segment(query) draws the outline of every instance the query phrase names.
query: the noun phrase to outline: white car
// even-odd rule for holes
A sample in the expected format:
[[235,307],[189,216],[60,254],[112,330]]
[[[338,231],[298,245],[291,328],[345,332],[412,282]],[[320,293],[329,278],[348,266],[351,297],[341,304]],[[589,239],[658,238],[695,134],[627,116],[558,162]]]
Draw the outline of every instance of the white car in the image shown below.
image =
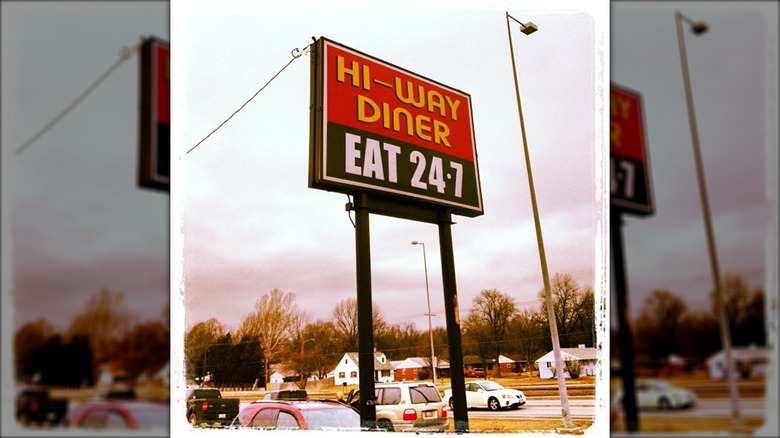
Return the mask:
[[[526,397],[522,391],[506,388],[493,381],[486,380],[466,382],[465,387],[466,401],[467,409],[478,408],[485,408],[495,411],[506,408],[511,409],[516,409],[526,404]],[[444,391],[444,399],[453,410],[452,392],[451,388]]]
[[[637,407],[643,409],[681,409],[693,407],[696,403],[697,399],[693,391],[688,389],[674,386],[665,381],[656,379],[638,379],[635,384],[636,393]],[[615,392],[613,401],[620,407],[622,403],[622,387]]]

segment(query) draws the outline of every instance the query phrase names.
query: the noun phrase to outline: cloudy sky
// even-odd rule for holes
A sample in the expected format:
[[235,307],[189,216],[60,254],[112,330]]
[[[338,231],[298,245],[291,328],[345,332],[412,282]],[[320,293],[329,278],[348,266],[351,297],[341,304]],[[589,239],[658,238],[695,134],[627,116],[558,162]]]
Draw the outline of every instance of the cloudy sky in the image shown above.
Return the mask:
[[17,149],[58,115],[120,58],[120,50],[138,45],[143,35],[168,40],[169,19],[167,2],[92,2],[88,3],[54,2],[2,2],[2,90],[3,308],[4,336],[27,321],[44,317],[60,330],[67,329],[73,316],[82,311],[89,297],[106,288],[124,295],[126,308],[140,319],[161,319],[169,301],[168,248],[169,226],[169,194],[136,187],[138,112],[138,57],[136,53],[117,67],[100,85],[36,141],[16,154]]
[[741,275],[752,288],[763,287],[777,306],[777,175],[778,171],[777,126],[778,4],[774,2],[612,2],[611,7],[611,82],[641,92],[645,114],[645,127],[656,213],[645,218],[626,215],[623,229],[630,307],[634,316],[640,311],[645,299],[654,289],[666,289],[684,298],[690,310],[710,310],[713,285],[693,153],[676,29],[675,10],[695,21],[702,20],[709,24],[709,32],[695,37],[686,25],[684,37],[717,253],[722,275]]
[[[521,2],[484,3],[460,2],[419,8],[414,2],[375,3],[376,7],[302,7],[297,1],[267,9],[248,2],[240,6],[188,1],[172,3],[173,69],[173,179],[179,183],[172,188],[173,259],[180,258],[171,276],[181,279],[174,306],[181,305],[185,328],[213,317],[234,330],[260,297],[275,288],[296,294],[298,307],[315,319],[328,319],[337,303],[356,296],[354,227],[344,207],[347,195],[308,188],[310,56],[298,58],[224,126],[188,153],[291,60],[291,52],[322,36],[471,95],[485,215],[474,218],[454,216],[453,241],[460,310],[464,318],[480,290],[496,289],[511,296],[520,308],[538,308],[537,294],[543,287],[516,103],[505,14],[538,24],[540,31],[526,37],[513,22],[512,27],[526,126],[549,272],[570,274],[582,287],[596,288],[603,257],[603,217],[607,201],[597,188],[598,166],[606,140],[604,119],[596,108],[606,102],[606,2],[584,7],[542,6]],[[427,326],[423,247],[410,245],[413,240],[424,242],[434,326],[445,327],[439,240],[436,225],[371,214],[370,221],[373,302],[390,324],[414,323],[420,330]]]

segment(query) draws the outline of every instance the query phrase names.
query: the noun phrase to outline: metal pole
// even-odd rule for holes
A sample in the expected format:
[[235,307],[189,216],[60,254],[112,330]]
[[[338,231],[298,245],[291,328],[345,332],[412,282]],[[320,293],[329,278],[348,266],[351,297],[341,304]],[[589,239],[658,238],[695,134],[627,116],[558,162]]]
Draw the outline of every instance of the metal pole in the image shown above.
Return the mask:
[[441,211],[439,215],[438,228],[439,232],[445,314],[449,347],[450,366],[452,397],[452,405],[455,433],[462,433],[468,432],[469,426],[465,395],[465,379],[463,365],[463,356],[459,312],[453,250],[451,227],[452,222],[451,215],[448,211]]
[[426,315],[428,316],[429,334],[430,339],[431,361],[432,375],[433,383],[436,384],[436,371],[435,354],[433,338],[432,333],[432,325],[431,318],[432,316],[430,304],[429,284],[428,280],[427,261],[425,243],[421,242],[414,241],[413,244],[418,244],[422,245],[424,258],[424,265],[425,277],[426,291],[428,312]]
[[542,234],[534,187],[529,153],[521,103],[519,87],[517,77],[516,66],[509,21],[510,15],[506,12],[507,29],[510,45],[510,51],[513,70],[517,104],[518,108],[529,187],[533,212],[540,261],[545,292],[545,298],[553,347],[554,359],[556,363],[556,371],[561,401],[564,429],[574,429],[571,419],[562,358],[553,304]]
[[373,319],[371,276],[370,242],[369,223],[368,196],[364,193],[355,196],[356,261],[357,292],[358,346],[358,364],[360,397],[359,406],[361,421],[361,427],[365,429],[373,429],[376,421],[376,408],[374,404],[374,395],[375,391],[374,378]]
[[622,402],[625,418],[626,432],[637,432],[639,428],[639,421],[636,400],[636,394],[633,340],[631,326],[625,275],[622,232],[622,217],[620,211],[612,208],[610,226],[612,248],[613,252],[612,271],[614,275],[618,322],[618,332],[620,349],[621,371],[623,390],[623,398]]
[[691,87],[682,27],[683,15],[677,10],[676,15],[677,32],[679,48],[691,134],[698,181],[701,205],[705,224],[705,230],[712,276],[714,287],[715,305],[720,328],[721,341],[727,366],[729,393],[730,391],[733,426],[736,431],[744,430],[744,424],[740,415],[739,398],[734,361],[732,356],[730,332],[724,306],[722,294],[721,278],[716,246],[712,227],[710,210],[702,160]]

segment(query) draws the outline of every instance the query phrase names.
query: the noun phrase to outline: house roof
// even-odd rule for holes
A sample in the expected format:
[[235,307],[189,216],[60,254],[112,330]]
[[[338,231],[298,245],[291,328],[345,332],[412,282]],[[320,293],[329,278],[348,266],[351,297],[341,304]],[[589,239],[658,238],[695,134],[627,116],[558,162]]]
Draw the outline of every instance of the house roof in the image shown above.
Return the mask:
[[[597,360],[599,351],[597,348],[589,347],[580,347],[576,348],[560,348],[563,361],[572,360]],[[536,362],[554,362],[554,351],[551,351],[546,354],[535,361]]]
[[[394,364],[394,369],[420,368],[424,368],[429,366],[430,359],[421,357],[411,357],[404,360]],[[448,368],[450,363],[437,357],[435,359],[437,368]]]
[[[474,355],[469,355],[464,357],[463,361],[464,365],[481,365],[484,363],[486,364],[495,363],[495,359],[491,358],[484,360],[478,356]],[[504,355],[499,355],[499,363],[514,363],[519,362]]]
[[288,363],[282,362],[283,363],[270,364],[269,369],[272,373],[277,373],[285,377],[290,377],[296,375],[296,371],[292,370]]
[[503,355],[499,355],[499,363],[515,363],[519,361],[515,360]]
[[[393,370],[393,365],[386,358],[385,353],[378,352],[374,352],[374,370]],[[349,352],[345,354],[356,364],[359,364],[359,356],[357,352]],[[379,359],[379,358],[384,358],[384,364]]]
[[[750,346],[746,347],[732,347],[732,357],[736,360],[766,360],[768,357],[768,353],[765,347]],[[709,362],[717,360],[722,360],[725,351],[721,350],[711,356],[705,361]]]

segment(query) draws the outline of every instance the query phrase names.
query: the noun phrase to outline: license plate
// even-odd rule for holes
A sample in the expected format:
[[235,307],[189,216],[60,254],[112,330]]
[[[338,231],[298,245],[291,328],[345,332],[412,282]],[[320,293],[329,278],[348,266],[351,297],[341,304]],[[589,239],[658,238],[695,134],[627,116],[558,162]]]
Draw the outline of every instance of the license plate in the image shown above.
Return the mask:
[[436,418],[436,412],[438,411],[424,411],[423,414],[423,418],[425,419],[429,419]]
[[219,414],[218,418],[222,419],[226,418],[226,414],[222,413],[223,414]]

